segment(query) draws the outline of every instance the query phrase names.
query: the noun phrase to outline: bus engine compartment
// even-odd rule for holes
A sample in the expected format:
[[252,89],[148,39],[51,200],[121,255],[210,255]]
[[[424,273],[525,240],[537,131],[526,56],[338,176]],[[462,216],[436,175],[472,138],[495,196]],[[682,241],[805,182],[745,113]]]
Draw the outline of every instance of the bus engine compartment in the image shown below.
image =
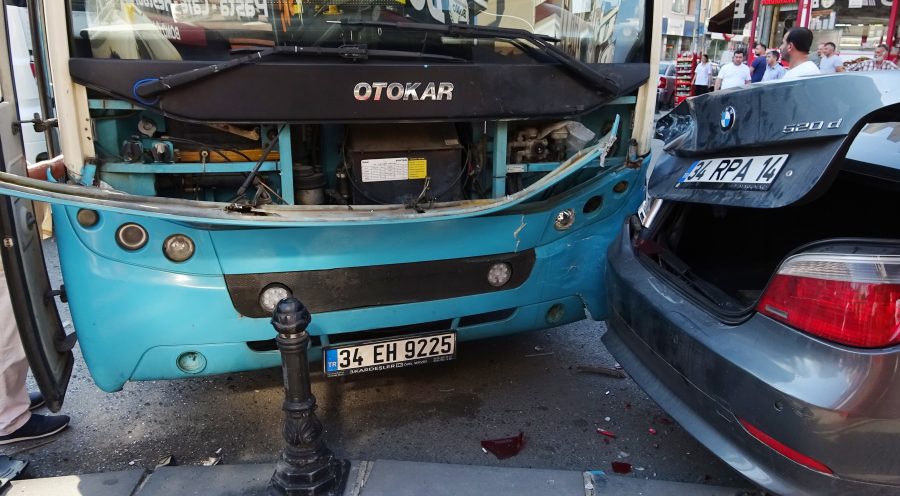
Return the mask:
[[[589,126],[575,120],[544,120],[512,122],[430,122],[426,123],[245,125],[218,123],[197,124],[166,117],[122,101],[90,98],[96,159],[93,164],[99,185],[131,194],[252,205],[320,205],[343,206],[374,205],[402,205],[416,209],[427,209],[437,203],[496,198],[520,191],[597,138],[598,131],[607,132],[613,127],[614,114],[608,110],[588,118]],[[506,168],[500,181],[496,170],[498,160]]]

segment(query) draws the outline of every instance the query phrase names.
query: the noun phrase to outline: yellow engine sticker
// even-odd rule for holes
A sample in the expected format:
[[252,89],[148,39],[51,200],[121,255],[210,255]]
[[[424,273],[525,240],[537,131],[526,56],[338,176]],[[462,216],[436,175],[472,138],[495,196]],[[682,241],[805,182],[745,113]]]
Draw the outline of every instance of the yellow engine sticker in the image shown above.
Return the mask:
[[408,179],[424,179],[427,175],[427,160],[423,158],[408,158]]

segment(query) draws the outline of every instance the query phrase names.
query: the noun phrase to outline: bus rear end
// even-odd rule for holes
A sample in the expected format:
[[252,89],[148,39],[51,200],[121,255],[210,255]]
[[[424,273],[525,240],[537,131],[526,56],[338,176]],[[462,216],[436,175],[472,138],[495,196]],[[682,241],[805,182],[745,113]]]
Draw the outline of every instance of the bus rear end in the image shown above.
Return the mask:
[[67,177],[60,182],[31,180],[3,173],[0,192],[51,202],[66,295],[85,361],[99,387],[114,392],[130,380],[173,379],[279,365],[270,320],[276,302],[293,294],[312,312],[312,355],[331,377],[454,359],[461,341],[535,330],[606,315],[603,271],[608,245],[643,199],[647,141],[653,103],[645,84],[650,72],[649,9],[641,1],[601,2],[570,8],[525,2],[403,0],[268,2],[248,0],[170,2],[150,0],[72,0],[68,14],[45,9],[49,53]]

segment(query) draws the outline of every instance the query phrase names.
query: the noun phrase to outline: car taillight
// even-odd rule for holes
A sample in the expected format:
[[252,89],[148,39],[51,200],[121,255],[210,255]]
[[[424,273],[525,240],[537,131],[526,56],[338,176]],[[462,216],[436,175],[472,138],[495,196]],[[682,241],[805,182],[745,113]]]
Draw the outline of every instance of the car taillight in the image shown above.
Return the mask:
[[752,436],[770,448],[792,460],[811,469],[827,474],[833,474],[832,470],[821,462],[797,451],[787,446],[743,419],[738,418],[739,422],[747,431]]
[[801,254],[787,259],[769,284],[757,306],[757,311],[800,330],[831,341],[860,348],[880,348],[900,343],[900,256],[881,256],[822,254]]
[[663,89],[666,87],[667,81],[665,77],[660,76],[659,79],[658,85],[658,89]]

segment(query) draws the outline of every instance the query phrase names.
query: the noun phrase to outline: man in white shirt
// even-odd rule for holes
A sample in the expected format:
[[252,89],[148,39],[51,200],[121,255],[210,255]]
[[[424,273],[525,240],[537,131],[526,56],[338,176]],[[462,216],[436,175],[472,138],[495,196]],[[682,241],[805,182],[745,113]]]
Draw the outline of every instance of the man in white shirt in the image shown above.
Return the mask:
[[843,61],[839,55],[835,54],[836,46],[833,42],[827,42],[823,44],[823,56],[819,64],[821,74],[829,74],[839,72],[844,72]]
[[766,61],[765,72],[762,78],[762,82],[777,80],[783,78],[786,72],[783,66],[779,62],[780,54],[777,50],[770,50],[766,56]]
[[742,86],[750,83],[751,79],[751,75],[749,67],[742,63],[744,55],[742,52],[736,52],[732,58],[732,63],[724,66],[720,69],[715,81],[715,90],[725,89]]
[[787,80],[796,79],[803,76],[817,75],[821,74],[819,68],[811,61],[809,61],[809,50],[812,44],[813,34],[809,29],[801,27],[794,27],[785,34],[781,48],[781,55],[784,60],[788,62],[790,68],[782,79]]

